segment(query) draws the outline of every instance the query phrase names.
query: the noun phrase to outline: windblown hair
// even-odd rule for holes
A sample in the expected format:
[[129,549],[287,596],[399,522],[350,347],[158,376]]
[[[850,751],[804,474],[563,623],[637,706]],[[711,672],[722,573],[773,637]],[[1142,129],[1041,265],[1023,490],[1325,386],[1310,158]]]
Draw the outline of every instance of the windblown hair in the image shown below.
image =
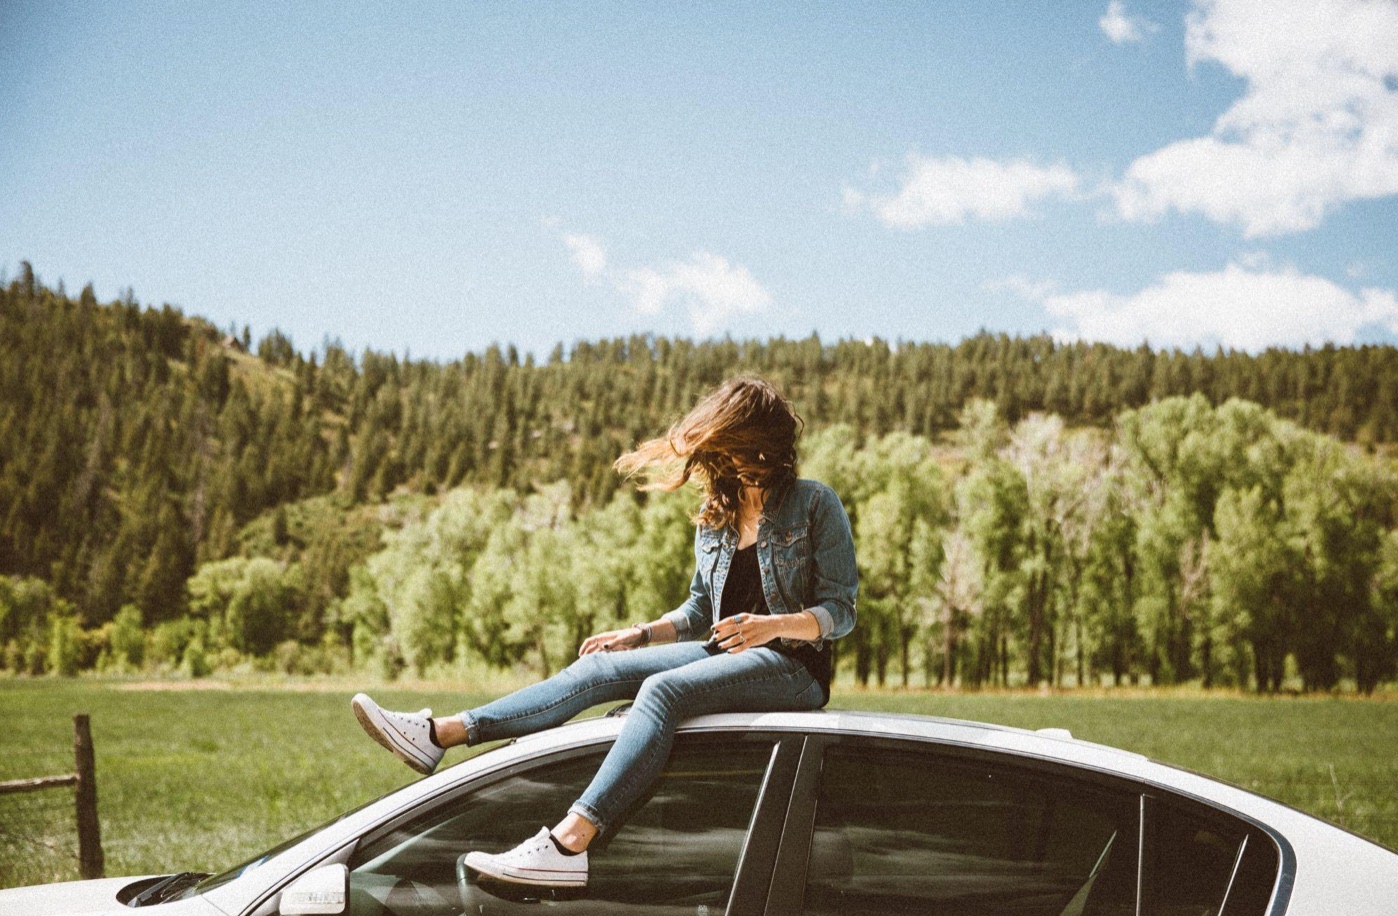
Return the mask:
[[717,529],[736,527],[742,486],[759,486],[770,490],[797,476],[796,440],[805,424],[772,384],[758,377],[745,376],[729,379],[705,397],[663,437],[648,440],[616,460],[614,467],[626,476],[643,478],[639,488],[646,491],[675,491],[695,477],[703,486],[705,499],[693,522]]

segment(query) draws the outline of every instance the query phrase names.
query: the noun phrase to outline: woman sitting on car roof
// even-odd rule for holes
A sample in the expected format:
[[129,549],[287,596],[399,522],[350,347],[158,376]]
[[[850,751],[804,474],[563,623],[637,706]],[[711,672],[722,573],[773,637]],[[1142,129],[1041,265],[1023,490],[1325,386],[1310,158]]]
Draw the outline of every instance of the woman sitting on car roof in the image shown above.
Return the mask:
[[709,394],[663,437],[649,440],[616,461],[617,470],[642,480],[640,489],[674,491],[692,479],[701,483],[705,498],[696,516],[695,569],[687,601],[657,619],[589,637],[581,646],[578,660],[551,678],[455,716],[432,718],[429,710],[412,713],[384,711],[363,693],[352,698],[352,709],[368,734],[420,773],[433,773],[446,748],[516,737],[552,727],[599,703],[635,699],[619,736],[589,786],[557,825],[500,854],[469,853],[466,865],[503,882],[575,888],[587,884],[587,847],[649,789],[666,762],[678,721],[708,712],[813,710],[828,703],[832,668],[828,643],[849,633],[854,625],[858,576],[850,524],[838,496],[825,484],[797,478],[796,441],[803,421],[770,383],[746,376],[728,381]]

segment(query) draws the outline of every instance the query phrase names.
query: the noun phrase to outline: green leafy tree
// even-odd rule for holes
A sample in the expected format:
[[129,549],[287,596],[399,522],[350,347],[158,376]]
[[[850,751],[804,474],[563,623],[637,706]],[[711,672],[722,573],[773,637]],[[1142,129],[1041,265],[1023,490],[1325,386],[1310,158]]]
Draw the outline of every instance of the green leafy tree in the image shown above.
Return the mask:
[[1372,613],[1363,620],[1357,636],[1359,647],[1356,653],[1358,688],[1365,693],[1371,693],[1384,679],[1393,677],[1398,671],[1398,530],[1386,532],[1381,545],[1379,566],[1375,577]]
[[1297,607],[1299,619],[1295,632],[1295,652],[1299,671],[1308,689],[1329,690],[1338,686],[1342,673],[1342,655],[1349,655],[1356,670],[1365,669],[1366,686],[1373,687],[1368,669],[1381,662],[1372,640],[1382,628],[1381,615],[1375,613],[1373,583],[1381,563],[1382,521],[1393,498],[1371,464],[1356,460],[1334,444],[1300,432],[1292,434],[1303,441],[1301,454],[1283,484],[1290,529],[1294,532],[1294,549],[1304,558],[1305,588]]
[[1285,529],[1282,508],[1275,500],[1268,500],[1260,485],[1244,490],[1226,489],[1218,503],[1215,516],[1218,538],[1209,544],[1209,565],[1212,576],[1213,625],[1216,629],[1214,644],[1219,650],[1208,666],[1211,671],[1217,665],[1225,682],[1247,686],[1250,673],[1249,650],[1260,690],[1275,691],[1281,688],[1286,654],[1297,624],[1296,595],[1301,587],[1303,556]]
[[[239,582],[226,609],[225,620],[228,637],[233,647],[244,653],[255,655],[266,655],[283,637],[288,607],[292,605],[294,599],[283,578],[285,571],[284,565],[265,558],[254,558],[246,562]],[[201,651],[205,640],[200,638]]]
[[873,632],[875,674],[880,684],[886,683],[889,654],[897,653],[903,686],[908,684],[912,666],[911,651],[924,618],[926,603],[931,600],[941,561],[939,532],[947,520],[942,476],[926,440],[897,432],[869,443],[859,454],[860,475],[866,487],[875,490],[861,504],[856,531],[861,572],[862,607],[866,610],[861,624]]

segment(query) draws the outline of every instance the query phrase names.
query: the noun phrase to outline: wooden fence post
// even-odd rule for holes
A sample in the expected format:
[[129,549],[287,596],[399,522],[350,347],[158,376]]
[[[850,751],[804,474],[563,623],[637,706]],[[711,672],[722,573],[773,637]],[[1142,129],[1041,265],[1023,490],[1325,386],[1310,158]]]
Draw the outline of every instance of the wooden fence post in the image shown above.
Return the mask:
[[95,772],[95,761],[88,714],[74,715],[75,738],[74,745],[76,764],[76,815],[79,849],[79,865],[81,879],[92,879],[105,877],[104,857],[102,852],[97,807]]

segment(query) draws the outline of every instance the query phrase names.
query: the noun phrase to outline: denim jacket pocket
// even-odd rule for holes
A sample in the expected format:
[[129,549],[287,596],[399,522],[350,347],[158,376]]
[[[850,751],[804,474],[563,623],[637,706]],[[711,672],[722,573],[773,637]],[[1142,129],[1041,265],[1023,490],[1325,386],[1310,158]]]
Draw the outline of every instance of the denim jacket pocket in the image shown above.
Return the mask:
[[804,523],[774,532],[771,536],[773,562],[778,568],[784,570],[799,570],[808,565],[812,554],[812,544],[809,535],[809,525]]
[[807,522],[773,531],[769,536],[771,547],[772,569],[781,598],[787,612],[796,612],[804,609],[810,588],[809,580],[812,572],[812,543]]

